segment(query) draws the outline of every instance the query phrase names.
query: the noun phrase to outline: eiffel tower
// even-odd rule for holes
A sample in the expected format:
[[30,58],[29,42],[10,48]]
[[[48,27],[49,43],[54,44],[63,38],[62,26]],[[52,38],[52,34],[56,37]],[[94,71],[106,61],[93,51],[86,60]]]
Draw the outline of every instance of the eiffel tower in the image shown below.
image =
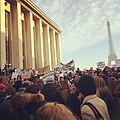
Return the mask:
[[108,66],[111,67],[111,63],[112,61],[116,61],[117,59],[117,58],[114,47],[112,37],[110,26],[110,23],[108,19],[107,20],[107,25],[106,23],[108,30],[108,45],[109,49],[108,62]]

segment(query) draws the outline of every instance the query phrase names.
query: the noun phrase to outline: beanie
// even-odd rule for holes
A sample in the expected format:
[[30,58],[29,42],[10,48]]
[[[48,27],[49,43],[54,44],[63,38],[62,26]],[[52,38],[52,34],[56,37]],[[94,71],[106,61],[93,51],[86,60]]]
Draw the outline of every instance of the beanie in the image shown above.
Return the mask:
[[94,78],[90,75],[82,75],[79,80],[78,83],[78,88],[81,93],[86,96],[94,94],[96,94],[96,86]]
[[48,76],[45,81],[47,83],[55,83],[54,77],[52,76]]
[[5,85],[1,83],[0,84],[0,90],[3,90],[5,87]]

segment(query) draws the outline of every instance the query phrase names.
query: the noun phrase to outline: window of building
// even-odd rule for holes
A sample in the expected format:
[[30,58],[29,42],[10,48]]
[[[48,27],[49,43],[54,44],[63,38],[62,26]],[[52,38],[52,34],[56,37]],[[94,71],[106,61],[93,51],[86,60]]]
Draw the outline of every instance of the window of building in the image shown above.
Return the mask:
[[6,63],[9,64],[10,64],[10,41],[9,38],[10,40],[9,31],[10,31],[9,28],[9,12],[5,11],[5,40],[6,54]]

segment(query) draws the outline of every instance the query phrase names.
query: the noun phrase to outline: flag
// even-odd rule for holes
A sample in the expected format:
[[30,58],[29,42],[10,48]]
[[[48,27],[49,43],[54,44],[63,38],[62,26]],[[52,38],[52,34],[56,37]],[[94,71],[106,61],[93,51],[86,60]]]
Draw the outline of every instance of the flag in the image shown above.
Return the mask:
[[50,69],[49,64],[48,66],[40,68],[35,70],[37,75],[41,74],[45,74],[50,72]]
[[74,60],[72,60],[66,64],[61,63],[61,67],[62,71],[66,71],[66,72],[70,71],[74,71],[75,69],[75,65]]

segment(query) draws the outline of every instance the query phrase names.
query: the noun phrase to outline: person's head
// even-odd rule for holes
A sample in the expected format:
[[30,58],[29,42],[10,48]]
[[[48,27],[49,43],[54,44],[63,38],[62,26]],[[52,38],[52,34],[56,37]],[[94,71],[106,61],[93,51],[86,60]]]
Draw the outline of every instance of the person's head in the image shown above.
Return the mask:
[[69,91],[70,86],[70,82],[68,80],[64,80],[62,81],[61,79],[60,84],[60,89],[63,90],[64,89],[68,89]]
[[64,78],[64,80],[69,80],[69,77],[65,75]]
[[107,75],[103,74],[101,76],[105,82],[106,86],[110,85],[109,84],[109,80]]
[[48,76],[45,81],[47,85],[48,84],[54,84],[55,82],[54,77],[52,76]]
[[117,72],[113,72],[112,71],[111,76],[116,78],[117,80],[118,78],[118,73]]
[[22,78],[19,74],[17,77],[18,82],[19,81],[23,80],[22,79]]
[[116,88],[119,83],[119,80],[114,77],[110,77],[109,80],[109,84],[108,88],[109,88],[111,92],[113,92],[115,88]]
[[96,86],[94,78],[90,75],[82,75],[79,80],[78,83],[78,89],[81,94],[85,96],[96,94]]
[[38,84],[42,86],[44,85],[44,82],[41,76],[36,82]]
[[21,95],[25,93],[26,88],[25,87],[21,87],[21,89],[20,87],[16,93],[16,95]]
[[6,96],[9,95],[13,96],[14,94],[15,96],[16,90],[14,87],[9,87],[7,88],[6,88],[5,92]]
[[42,88],[41,93],[45,96],[45,100],[48,102],[53,102],[58,101],[56,102],[62,103],[63,101],[60,90],[55,86],[57,85],[51,84],[45,84]]
[[103,78],[99,76],[96,76],[94,77],[95,81],[97,90],[99,91],[107,89],[106,83],[105,82]]
[[32,94],[31,101],[33,102],[37,102],[35,103],[42,101],[46,100],[45,99],[43,94],[39,93],[35,94]]
[[64,79],[61,75],[59,79],[60,81],[64,81]]
[[118,74],[120,71],[120,67],[118,67],[117,70]]
[[[24,93],[23,97],[26,98],[26,104],[27,102],[26,107],[26,108],[29,112],[30,113],[35,115],[36,114],[36,110],[45,104],[45,100],[44,95],[40,94],[40,93],[36,94],[32,94],[26,95],[28,94],[25,95]],[[28,97],[28,98],[27,99],[27,97]]]
[[75,76],[74,80],[74,84],[77,89],[78,86],[78,82],[80,78],[80,76]]
[[37,120],[76,120],[76,119],[73,115],[73,113],[62,104],[54,103],[55,102],[51,103],[47,103],[42,107],[37,110]]
[[34,94],[29,93],[25,93],[21,95],[25,100],[27,103],[34,101],[44,101],[45,100],[44,95],[40,93]]
[[109,77],[109,82],[116,82],[118,80],[114,77]]
[[1,83],[0,84],[0,91],[4,91],[5,89],[5,85]]
[[26,88],[32,84],[30,81],[26,80],[27,81],[22,82],[22,87],[25,87]]
[[34,94],[39,93],[40,89],[38,85],[34,84],[32,85],[31,85],[27,87],[25,92],[27,93],[31,93]]
[[22,87],[22,81],[16,81],[13,87],[17,90],[16,91],[18,91],[18,89]]

